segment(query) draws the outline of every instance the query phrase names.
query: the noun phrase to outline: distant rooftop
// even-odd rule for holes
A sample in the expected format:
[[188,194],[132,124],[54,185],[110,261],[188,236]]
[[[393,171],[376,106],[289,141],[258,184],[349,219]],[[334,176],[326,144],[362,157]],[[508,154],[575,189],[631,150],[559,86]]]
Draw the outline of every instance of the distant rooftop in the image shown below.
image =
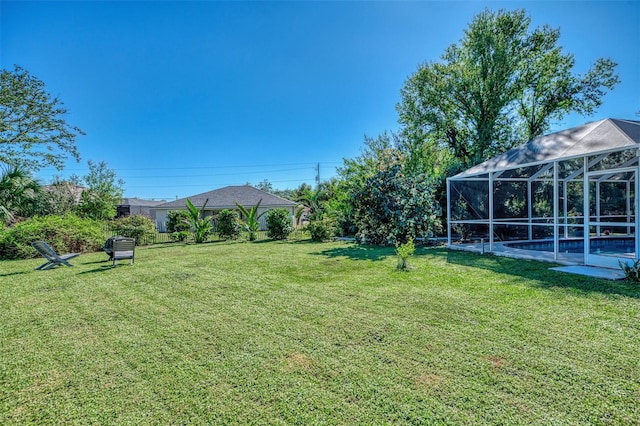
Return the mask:
[[268,207],[274,206],[283,207],[297,206],[297,203],[291,201],[247,185],[241,186],[229,186],[179,199],[169,202],[157,205],[156,208],[164,209],[179,208],[185,208],[187,198],[193,203],[195,207],[200,208],[207,202],[206,207],[214,209],[235,208],[237,203],[243,206],[254,206],[262,199],[261,206]]

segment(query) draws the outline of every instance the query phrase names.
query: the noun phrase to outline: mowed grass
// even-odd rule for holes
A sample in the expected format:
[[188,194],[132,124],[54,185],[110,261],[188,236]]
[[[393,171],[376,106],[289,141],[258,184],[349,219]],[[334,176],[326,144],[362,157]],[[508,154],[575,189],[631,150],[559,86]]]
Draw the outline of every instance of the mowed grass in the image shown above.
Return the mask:
[[421,247],[410,261],[414,270],[398,272],[392,249],[363,247],[344,242],[319,244],[303,241],[156,246],[138,249],[134,266],[125,261],[113,269],[103,253],[83,255],[71,261],[76,266],[34,272],[41,259],[0,262],[0,424],[595,424],[638,424],[640,420],[640,288],[628,283],[607,281],[549,271],[549,264]]

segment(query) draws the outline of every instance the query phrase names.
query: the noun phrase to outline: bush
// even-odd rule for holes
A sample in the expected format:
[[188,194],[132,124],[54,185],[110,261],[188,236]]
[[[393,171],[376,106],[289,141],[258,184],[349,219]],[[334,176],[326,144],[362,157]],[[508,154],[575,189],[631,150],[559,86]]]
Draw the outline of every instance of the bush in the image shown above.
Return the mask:
[[624,273],[626,280],[636,283],[640,283],[640,259],[632,263],[633,264],[628,264],[619,260],[618,261],[620,267]]
[[218,213],[217,220],[217,232],[220,238],[224,240],[229,240],[236,239],[240,236],[241,232],[241,228],[240,228],[238,212],[233,210],[224,209]]
[[170,234],[170,239],[174,242],[186,242],[192,233],[188,231],[177,231],[179,232],[174,232]]
[[325,241],[329,240],[335,236],[335,225],[333,221],[329,219],[313,220],[306,226],[306,230],[310,233],[312,241]]
[[177,210],[168,212],[167,217],[167,232],[172,233],[186,231],[191,231],[191,226],[189,223],[189,213],[185,210]]
[[156,232],[155,224],[152,220],[145,216],[139,215],[132,215],[117,219],[111,222],[110,230],[114,235],[118,235],[135,239],[137,245],[146,244],[152,241],[155,236]]
[[408,262],[408,258],[413,255],[415,251],[415,247],[414,242],[412,237],[406,243],[402,244],[397,244],[395,245],[398,258],[397,268],[401,270],[407,270],[412,269]]
[[105,242],[104,226],[102,222],[86,218],[80,218],[71,214],[61,215],[52,215],[32,218],[18,224],[6,230],[0,234],[0,259],[23,259],[37,257],[37,251],[31,247],[31,242],[39,240],[46,241],[57,253],[80,253],[100,250]]
[[271,210],[268,212],[266,220],[267,228],[267,236],[275,240],[285,240],[291,233],[293,231],[291,214],[287,209],[281,208]]

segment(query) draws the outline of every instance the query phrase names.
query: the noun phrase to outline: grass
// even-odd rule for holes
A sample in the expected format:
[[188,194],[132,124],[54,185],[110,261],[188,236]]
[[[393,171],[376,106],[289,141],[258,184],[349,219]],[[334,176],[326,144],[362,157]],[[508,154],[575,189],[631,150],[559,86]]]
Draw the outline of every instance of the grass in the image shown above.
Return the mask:
[[524,424],[637,424],[640,416],[640,287],[622,282],[613,282],[549,271],[548,264],[435,249],[417,249],[410,272],[397,271],[393,248],[362,247],[346,243],[317,244],[304,241],[155,246],[138,249],[135,266],[124,261],[112,269],[102,253],[83,255],[73,260],[74,266],[34,272],[41,259],[0,262],[0,424]]

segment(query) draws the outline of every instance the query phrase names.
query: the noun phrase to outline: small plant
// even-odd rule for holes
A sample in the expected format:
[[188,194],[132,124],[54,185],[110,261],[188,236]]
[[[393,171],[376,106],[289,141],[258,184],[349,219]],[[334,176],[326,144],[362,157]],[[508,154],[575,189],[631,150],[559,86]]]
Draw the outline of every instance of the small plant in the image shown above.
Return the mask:
[[267,211],[258,214],[258,210],[261,203],[262,199],[257,202],[257,204],[249,209],[236,202],[236,205],[244,217],[240,221],[243,227],[248,233],[249,241],[255,241],[257,238],[257,233],[260,229],[260,219]]
[[266,221],[267,223],[267,236],[275,240],[285,240],[293,230],[291,214],[287,209],[281,208],[279,209],[274,209],[269,211]]
[[620,267],[624,273],[626,280],[637,283],[640,282],[640,258],[631,264],[618,260]]
[[239,219],[237,211],[233,210],[224,209],[218,213],[217,218],[217,232],[219,237],[224,240],[230,240],[237,239],[240,235],[241,231],[239,223]]
[[189,231],[177,231],[170,234],[170,239],[174,242],[186,242],[191,234]]
[[403,270],[407,270],[412,269],[408,262],[408,258],[412,256],[415,251],[415,247],[414,242],[412,237],[406,243],[402,244],[396,244],[396,253],[398,257],[397,269]]
[[184,222],[190,224],[194,239],[195,244],[203,243],[207,240],[213,229],[213,225],[210,216],[202,217],[202,214],[208,202],[208,198],[205,202],[202,208],[199,211],[188,198],[186,204],[190,218]]
[[322,219],[320,220],[312,220],[305,228],[310,234],[312,240],[320,242],[329,240],[335,236],[335,226],[333,221],[329,219]]

